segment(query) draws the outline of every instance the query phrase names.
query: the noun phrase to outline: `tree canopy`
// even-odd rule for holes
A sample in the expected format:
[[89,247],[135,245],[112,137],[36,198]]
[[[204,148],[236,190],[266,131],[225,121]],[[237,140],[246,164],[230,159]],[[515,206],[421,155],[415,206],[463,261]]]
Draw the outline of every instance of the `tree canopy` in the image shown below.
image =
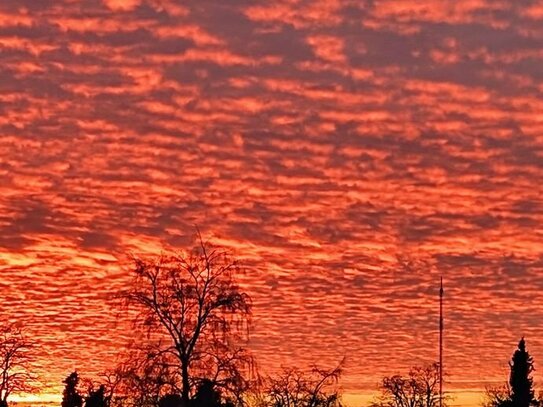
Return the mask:
[[0,404],[7,407],[8,399],[13,393],[21,393],[30,392],[36,388],[36,376],[30,372],[32,357],[31,352],[33,345],[24,335],[21,329],[14,323],[5,322],[0,325]]
[[395,375],[386,377],[382,380],[381,387],[381,394],[371,405],[371,407],[435,407],[439,405],[439,364],[435,363],[427,366],[411,368],[407,376]]
[[239,285],[237,279],[241,271],[236,261],[232,260],[226,250],[205,243],[199,235],[197,245],[192,251],[166,254],[153,258],[134,258],[133,281],[129,288],[121,294],[127,305],[138,311],[135,324],[147,331],[147,338],[159,338],[150,348],[147,357],[156,359],[169,370],[168,376],[172,380],[171,387],[179,388],[184,405],[188,404],[202,380],[211,380],[215,386],[226,392],[237,392],[247,385],[243,372],[250,368],[252,359],[244,344],[247,338],[251,311],[251,299]]

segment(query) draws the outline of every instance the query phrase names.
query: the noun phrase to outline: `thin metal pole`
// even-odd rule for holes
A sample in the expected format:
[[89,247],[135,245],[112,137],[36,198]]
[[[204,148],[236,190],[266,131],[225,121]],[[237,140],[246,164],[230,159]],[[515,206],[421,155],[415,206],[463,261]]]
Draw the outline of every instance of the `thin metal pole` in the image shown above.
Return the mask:
[[444,292],[443,287],[443,278],[441,275],[440,284],[440,290],[439,294],[440,298],[439,323],[439,407],[443,407],[443,331],[444,327],[443,320],[443,296]]

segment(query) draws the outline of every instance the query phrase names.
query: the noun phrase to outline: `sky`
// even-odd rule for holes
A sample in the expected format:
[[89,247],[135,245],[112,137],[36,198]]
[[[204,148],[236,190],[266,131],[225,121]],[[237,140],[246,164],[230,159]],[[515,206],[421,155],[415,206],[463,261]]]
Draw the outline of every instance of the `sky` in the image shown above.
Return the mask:
[[536,365],[543,360],[543,228],[543,0],[293,0],[271,1],[229,0],[1,0],[0,9],[0,317],[19,321],[38,346],[35,368],[43,380],[41,399],[60,395],[63,378],[74,369],[89,377],[111,367],[131,332],[109,299],[129,281],[129,255],[189,247],[197,226],[206,238],[231,250],[247,270],[242,282],[254,303],[251,347],[262,370],[272,372],[283,366],[334,366],[346,356],[341,386],[352,406],[372,396],[381,378],[437,359],[438,283],[442,274],[445,286],[445,348],[446,390],[456,396],[455,405],[477,405],[485,386],[507,380],[509,358],[523,334]]

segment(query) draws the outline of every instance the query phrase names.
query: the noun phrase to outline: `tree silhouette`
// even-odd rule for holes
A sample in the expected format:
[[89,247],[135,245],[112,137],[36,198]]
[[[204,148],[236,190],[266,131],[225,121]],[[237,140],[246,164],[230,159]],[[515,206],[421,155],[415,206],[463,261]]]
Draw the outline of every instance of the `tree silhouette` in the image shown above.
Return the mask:
[[30,392],[36,388],[35,384],[36,378],[29,370],[32,359],[31,353],[32,347],[32,343],[25,338],[21,330],[15,324],[9,323],[4,323],[0,325],[0,406],[5,407],[8,405],[8,399],[11,394],[15,392]]
[[133,349],[125,356],[123,361],[112,371],[105,374],[108,392],[111,403],[116,406],[132,407],[153,406],[160,405],[161,399],[165,398],[162,402],[171,405],[172,400],[165,396],[180,394],[180,389],[177,385],[180,380],[177,365],[171,366],[165,354],[153,347],[144,347],[137,349]]
[[534,396],[532,373],[534,371],[533,360],[526,349],[526,343],[523,337],[521,338],[509,364],[510,368],[510,376],[507,385],[500,387],[487,389],[486,396],[487,400],[485,404],[488,407],[527,407],[540,405],[540,403]]
[[528,407],[533,403],[534,399],[533,380],[531,376],[534,369],[533,366],[533,360],[526,349],[526,344],[524,338],[519,341],[518,348],[514,353],[510,365],[511,370],[509,383],[511,390],[511,401],[515,407]]
[[100,385],[97,390],[90,389],[89,394],[85,399],[85,407],[109,407],[109,399],[104,392],[106,392],[105,385]]
[[511,399],[511,390],[508,383],[504,385],[497,387],[491,387],[486,389],[486,399],[483,404],[484,407],[512,407],[513,405]]
[[308,373],[295,368],[285,369],[278,377],[268,377],[263,390],[261,394],[257,395],[257,399],[256,404],[262,407],[340,407],[341,405],[339,392],[335,386],[341,373],[341,365],[335,369],[329,370],[321,369],[315,366]]
[[195,395],[190,404],[194,407],[220,407],[222,403],[221,402],[221,394],[217,390],[214,385],[212,381],[208,379],[205,379],[200,382]]
[[200,382],[205,378],[211,379],[214,385],[227,390],[242,387],[246,384],[242,371],[250,366],[252,360],[249,354],[240,344],[247,339],[251,303],[248,295],[237,285],[236,278],[240,271],[238,265],[230,259],[226,251],[203,242],[199,235],[198,246],[192,252],[163,255],[153,259],[134,258],[134,282],[122,295],[129,307],[135,307],[139,311],[136,324],[146,329],[149,337],[167,336],[168,342],[157,345],[157,352],[152,356],[164,358],[166,365],[175,367],[180,379],[179,387],[184,406],[188,405]]
[[424,367],[415,367],[411,368],[407,377],[396,375],[384,378],[381,385],[381,394],[379,398],[371,403],[371,407],[434,407],[439,405],[439,364],[435,363]]
[[78,392],[79,377],[77,372],[72,372],[63,382],[65,383],[65,387],[63,393],[63,397],[61,405],[63,407],[81,407],[83,402],[83,398]]

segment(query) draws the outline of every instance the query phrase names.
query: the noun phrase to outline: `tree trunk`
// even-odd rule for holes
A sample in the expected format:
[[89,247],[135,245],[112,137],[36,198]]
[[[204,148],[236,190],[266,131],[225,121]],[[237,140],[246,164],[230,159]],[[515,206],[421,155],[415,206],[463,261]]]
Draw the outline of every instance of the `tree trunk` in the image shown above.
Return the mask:
[[189,371],[188,370],[188,362],[186,362],[182,361],[181,365],[182,371],[182,392],[181,396],[183,404],[184,407],[189,407],[190,397]]

